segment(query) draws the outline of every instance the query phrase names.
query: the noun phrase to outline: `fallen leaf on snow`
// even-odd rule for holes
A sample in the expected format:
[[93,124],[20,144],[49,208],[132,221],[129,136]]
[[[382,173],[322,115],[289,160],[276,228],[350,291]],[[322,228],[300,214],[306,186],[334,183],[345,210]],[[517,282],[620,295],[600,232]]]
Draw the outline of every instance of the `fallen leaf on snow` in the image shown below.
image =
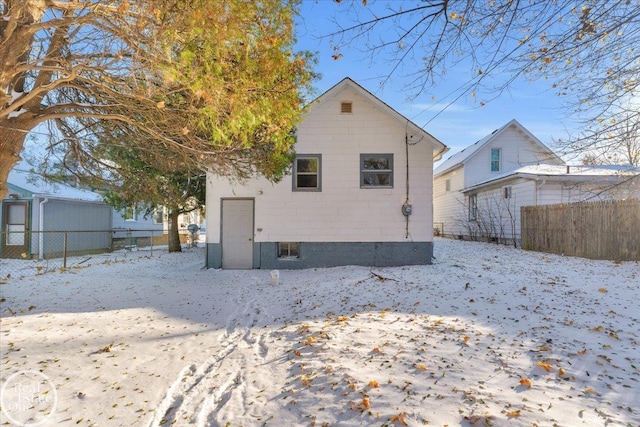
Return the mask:
[[393,416],[388,420],[395,423],[397,422],[405,426],[409,426],[404,417],[408,414],[404,412]]
[[552,365],[546,362],[541,361],[537,361],[536,364],[538,366],[542,368],[547,372],[550,372],[552,369]]
[[526,378],[522,378],[521,380],[520,378],[519,384],[528,388],[530,388],[532,385],[532,383],[530,379]]
[[368,409],[369,409],[371,405],[370,401],[368,397],[364,397],[362,400],[361,404],[363,408]]

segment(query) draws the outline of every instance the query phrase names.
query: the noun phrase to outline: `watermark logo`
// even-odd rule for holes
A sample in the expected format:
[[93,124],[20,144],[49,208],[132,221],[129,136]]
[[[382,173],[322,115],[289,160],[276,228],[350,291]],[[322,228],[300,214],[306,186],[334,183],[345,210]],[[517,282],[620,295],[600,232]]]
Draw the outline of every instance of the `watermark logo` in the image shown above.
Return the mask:
[[55,412],[57,405],[57,391],[52,381],[45,375],[38,371],[32,370],[23,370],[10,375],[0,389],[0,404],[1,410],[10,423],[21,426],[36,426],[43,425]]

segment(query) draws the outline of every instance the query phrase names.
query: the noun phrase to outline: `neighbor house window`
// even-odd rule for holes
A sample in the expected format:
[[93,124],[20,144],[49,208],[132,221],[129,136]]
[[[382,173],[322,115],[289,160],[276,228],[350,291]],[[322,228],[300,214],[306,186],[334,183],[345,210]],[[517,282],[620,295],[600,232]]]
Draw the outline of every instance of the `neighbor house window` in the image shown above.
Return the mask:
[[512,188],[511,186],[507,186],[503,188],[504,194],[504,198],[506,199],[510,199],[512,195]]
[[278,258],[288,259],[292,259],[299,258],[299,243],[295,242],[279,242],[277,250],[278,252]]
[[393,188],[393,154],[360,154],[360,184],[361,188]]
[[451,190],[451,181],[450,179],[446,179],[445,182],[445,190],[446,192],[450,192]]
[[294,161],[293,174],[293,191],[321,191],[321,155],[298,155]]
[[164,220],[164,209],[161,205],[155,209],[153,216],[153,223],[156,224],[163,224]]
[[501,168],[501,149],[497,148],[493,148],[492,150],[491,148],[491,172],[499,172]]
[[137,209],[134,207],[128,207],[124,209],[123,217],[125,221],[136,221],[138,220],[138,216]]
[[340,112],[343,114],[351,114],[353,111],[352,106],[353,108],[352,102],[348,101],[342,101],[341,104],[341,108]]
[[474,194],[469,196],[469,221],[476,221],[477,219],[478,212],[477,203],[477,195]]

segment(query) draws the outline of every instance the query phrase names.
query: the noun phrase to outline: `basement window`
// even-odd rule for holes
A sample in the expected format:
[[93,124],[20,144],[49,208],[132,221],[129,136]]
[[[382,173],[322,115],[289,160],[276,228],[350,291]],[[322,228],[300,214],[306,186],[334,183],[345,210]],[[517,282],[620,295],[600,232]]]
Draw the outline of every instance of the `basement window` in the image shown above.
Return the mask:
[[341,114],[350,114],[354,111],[352,111],[352,106],[353,106],[351,101],[342,101],[341,104],[341,111],[340,109]]
[[279,259],[295,259],[299,258],[299,242],[278,242],[277,245],[277,255]]

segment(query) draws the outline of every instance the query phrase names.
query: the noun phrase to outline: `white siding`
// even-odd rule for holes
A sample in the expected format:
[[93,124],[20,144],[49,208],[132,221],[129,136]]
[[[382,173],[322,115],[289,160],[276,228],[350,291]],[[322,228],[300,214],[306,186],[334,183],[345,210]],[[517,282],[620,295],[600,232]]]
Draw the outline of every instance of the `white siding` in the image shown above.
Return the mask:
[[[247,197],[255,199],[255,242],[291,241],[312,242],[398,242],[410,240],[425,242],[433,241],[432,192],[433,146],[425,141],[409,146],[410,202],[413,206],[413,213],[410,217],[408,238],[405,229],[406,223],[400,209],[405,200],[406,182],[405,126],[378,109],[357,91],[348,86],[342,91],[311,108],[297,129],[298,142],[295,147],[297,154],[322,154],[321,192],[292,192],[292,176],[286,176],[280,183],[274,184],[260,178],[253,179],[243,184],[234,184],[223,178],[209,175],[207,183],[207,242],[220,243],[220,221],[220,198]],[[392,189],[360,189],[360,153],[392,153],[394,157],[394,184]],[[353,102],[353,114],[340,114],[340,103],[345,100]]]
[[[463,168],[459,168],[442,175],[434,179],[434,226],[441,226],[443,235],[459,235],[464,234],[466,220],[468,215],[464,195],[460,192],[464,187],[464,181]],[[450,190],[446,192],[446,181],[450,179]]]
[[538,196],[539,198],[538,205],[548,204],[571,203],[588,200],[589,201],[639,198],[640,194],[639,183],[634,180],[624,183],[617,183],[617,177],[613,176],[611,177],[605,177],[595,182],[549,182],[539,186]]
[[[523,166],[541,163],[557,163],[556,159],[551,159],[548,153],[544,151],[539,145],[535,144],[514,127],[510,126],[474,154],[464,165],[464,186],[468,187],[490,178],[519,168]],[[501,168],[499,172],[491,172],[491,162],[490,155],[493,148],[501,149]]]
[[[519,239],[521,219],[520,214],[521,207],[535,204],[536,181],[516,178],[491,187],[487,187],[477,193],[478,205],[478,220],[470,221],[469,230],[475,231],[477,237],[492,237],[502,239]],[[505,198],[505,187],[511,187],[511,197]]]
[[[493,186],[488,186],[477,192],[478,204],[478,221],[468,221],[465,232],[459,233],[466,236],[475,235],[475,237],[495,237],[505,239],[515,238],[520,240],[521,220],[521,207],[528,206],[544,205],[579,202],[587,199],[592,200],[623,199],[640,195],[637,191],[633,182],[623,185],[612,186],[613,181],[605,179],[599,182],[587,183],[528,179],[524,178],[513,178]],[[504,199],[504,190],[505,186],[511,186],[511,199]]]

